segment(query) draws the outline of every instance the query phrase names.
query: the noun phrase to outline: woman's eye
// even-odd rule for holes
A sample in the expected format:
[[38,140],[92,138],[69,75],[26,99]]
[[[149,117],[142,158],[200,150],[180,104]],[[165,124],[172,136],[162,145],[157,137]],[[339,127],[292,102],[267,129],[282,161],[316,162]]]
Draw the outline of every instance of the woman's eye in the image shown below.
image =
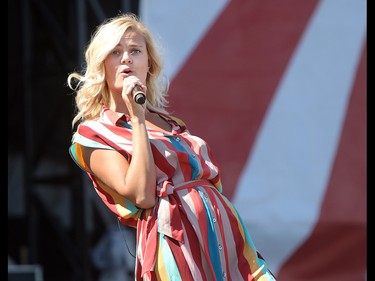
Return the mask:
[[113,50],[112,53],[114,55],[119,55],[120,53],[121,52],[117,50]]
[[135,54],[142,52],[141,51],[137,49],[134,49],[130,51],[132,52],[130,53]]

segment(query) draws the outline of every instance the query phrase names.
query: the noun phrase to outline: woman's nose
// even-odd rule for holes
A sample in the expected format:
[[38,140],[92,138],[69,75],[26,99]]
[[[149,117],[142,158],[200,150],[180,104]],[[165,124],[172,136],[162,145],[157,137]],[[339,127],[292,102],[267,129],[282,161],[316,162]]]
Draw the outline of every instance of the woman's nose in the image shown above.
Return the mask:
[[127,53],[129,52],[124,52],[122,58],[121,63],[131,63],[132,61],[132,60],[129,54]]

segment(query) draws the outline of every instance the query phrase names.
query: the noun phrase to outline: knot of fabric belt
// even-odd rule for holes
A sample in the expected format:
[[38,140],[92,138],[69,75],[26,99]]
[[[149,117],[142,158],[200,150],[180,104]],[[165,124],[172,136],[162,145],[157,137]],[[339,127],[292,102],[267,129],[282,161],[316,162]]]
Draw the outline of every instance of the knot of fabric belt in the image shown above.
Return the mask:
[[164,181],[161,189],[157,191],[157,196],[160,197],[164,197],[174,193],[174,188],[173,184],[169,181]]
[[168,181],[164,181],[161,189],[159,192],[159,203],[157,215],[158,217],[158,232],[162,233],[184,244],[183,235],[183,231],[182,224],[178,202],[176,199],[176,195],[174,187],[172,183]]

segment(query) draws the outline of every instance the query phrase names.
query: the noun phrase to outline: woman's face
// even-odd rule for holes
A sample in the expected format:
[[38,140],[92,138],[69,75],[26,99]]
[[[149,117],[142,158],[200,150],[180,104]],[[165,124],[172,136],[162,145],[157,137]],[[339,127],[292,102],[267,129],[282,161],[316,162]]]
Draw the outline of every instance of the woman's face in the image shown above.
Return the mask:
[[125,32],[119,43],[108,55],[104,61],[106,81],[111,92],[122,92],[123,80],[130,76],[137,76],[143,84],[146,84],[147,73],[149,68],[148,63],[148,55],[144,38],[139,34],[130,30]]

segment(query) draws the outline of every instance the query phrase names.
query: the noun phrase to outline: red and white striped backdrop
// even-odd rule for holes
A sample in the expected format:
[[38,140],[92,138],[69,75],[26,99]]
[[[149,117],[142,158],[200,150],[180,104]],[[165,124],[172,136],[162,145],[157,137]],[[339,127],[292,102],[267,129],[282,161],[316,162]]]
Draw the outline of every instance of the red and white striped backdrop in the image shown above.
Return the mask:
[[205,1],[141,0],[140,15],[155,35],[162,48],[166,72],[171,81],[170,94],[171,110],[188,124],[191,131],[205,138],[210,144],[221,167],[224,193],[237,207],[248,227],[258,249],[265,257],[272,271],[283,281],[366,281],[366,101],[367,97],[366,80],[366,0],[261,0]]

